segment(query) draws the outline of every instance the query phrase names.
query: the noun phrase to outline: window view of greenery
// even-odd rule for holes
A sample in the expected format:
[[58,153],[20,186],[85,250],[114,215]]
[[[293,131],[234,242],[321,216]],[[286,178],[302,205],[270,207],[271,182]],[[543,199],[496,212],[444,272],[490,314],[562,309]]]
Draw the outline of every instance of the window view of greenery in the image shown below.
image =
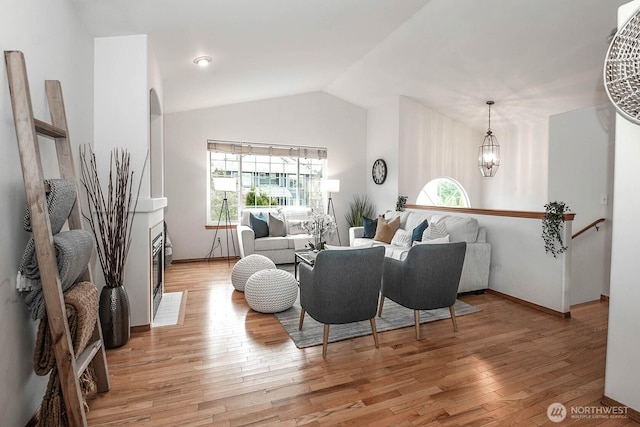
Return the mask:
[[461,207],[469,207],[469,201],[465,190],[459,183],[452,179],[448,178],[437,178],[428,182],[423,188],[417,198],[417,204],[422,205],[442,206]]
[[217,222],[224,197],[224,192],[215,190],[213,183],[214,177],[238,177],[238,192],[226,192],[227,196],[231,220],[237,220],[241,209],[245,207],[274,206],[308,206],[321,211],[323,205],[320,183],[323,177],[326,163],[326,159],[315,159],[291,157],[256,155],[245,155],[222,153],[209,151],[210,177],[209,222]]

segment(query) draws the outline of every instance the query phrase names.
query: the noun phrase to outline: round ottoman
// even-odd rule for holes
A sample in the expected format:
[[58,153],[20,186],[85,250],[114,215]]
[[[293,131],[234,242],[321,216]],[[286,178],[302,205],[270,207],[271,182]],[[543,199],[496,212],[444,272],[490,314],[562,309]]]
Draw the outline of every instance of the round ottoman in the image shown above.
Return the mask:
[[298,289],[298,284],[295,278],[292,274],[282,270],[274,269],[257,271],[250,277],[246,283],[245,290],[245,299],[250,307],[255,311],[266,313],[274,313],[286,310],[291,307],[297,299]]
[[252,274],[261,270],[268,269],[275,269],[276,267],[274,263],[268,258],[262,255],[256,254],[252,254],[241,259],[234,265],[231,277],[232,284],[236,290],[244,292],[246,282]]

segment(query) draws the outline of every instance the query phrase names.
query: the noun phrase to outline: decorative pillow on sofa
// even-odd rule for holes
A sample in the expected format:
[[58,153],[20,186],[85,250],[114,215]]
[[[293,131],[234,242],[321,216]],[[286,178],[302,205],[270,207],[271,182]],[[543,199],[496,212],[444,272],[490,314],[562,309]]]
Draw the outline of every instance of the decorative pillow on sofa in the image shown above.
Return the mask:
[[441,221],[437,222],[433,222],[428,226],[424,232],[422,237],[422,241],[431,240],[435,239],[442,238],[448,235],[447,228],[444,222]]
[[470,217],[446,216],[439,221],[446,224],[447,234],[449,234],[451,242],[459,242],[463,241],[469,243],[473,243],[477,241],[478,229],[478,222],[476,218]]
[[263,220],[251,213],[250,216],[250,225],[254,232],[255,238],[269,237],[269,228],[266,220]]
[[373,239],[376,241],[378,241],[386,243],[390,243],[399,227],[400,223],[400,217],[398,216],[391,220],[387,222],[382,215],[378,215],[377,226],[375,235]]
[[283,220],[278,217],[273,215],[269,212],[269,224],[268,222],[269,235],[275,237],[282,237],[286,236],[285,228],[285,224]]
[[423,221],[417,226],[413,229],[412,234],[412,242],[417,241],[422,241],[423,234],[429,225],[427,220],[426,219]]
[[305,230],[304,225],[305,221],[301,220],[289,220],[287,221],[288,225],[288,234],[290,235],[303,234],[307,234],[307,230]]
[[363,233],[363,238],[370,238],[370,239],[374,238],[376,233],[377,225],[378,220],[376,219],[377,220],[370,219],[366,217],[362,217],[363,227],[364,228]]
[[412,232],[400,229],[398,229],[391,240],[391,244],[395,246],[407,247],[411,247],[412,241]]

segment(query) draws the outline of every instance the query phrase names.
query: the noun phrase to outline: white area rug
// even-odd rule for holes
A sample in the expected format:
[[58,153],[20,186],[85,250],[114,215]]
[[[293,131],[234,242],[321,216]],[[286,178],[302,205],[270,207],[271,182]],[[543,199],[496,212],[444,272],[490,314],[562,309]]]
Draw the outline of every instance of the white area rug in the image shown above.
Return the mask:
[[172,293],[164,293],[155,316],[152,323],[152,327],[168,326],[181,324],[184,317],[181,313],[186,305],[187,292],[174,292]]

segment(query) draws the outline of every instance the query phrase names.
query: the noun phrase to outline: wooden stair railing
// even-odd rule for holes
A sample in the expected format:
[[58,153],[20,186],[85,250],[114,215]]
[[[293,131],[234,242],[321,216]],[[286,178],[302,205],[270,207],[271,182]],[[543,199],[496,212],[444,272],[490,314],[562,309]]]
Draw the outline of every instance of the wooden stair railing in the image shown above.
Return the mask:
[[574,239],[587,231],[592,228],[596,228],[596,231],[599,231],[598,223],[599,224],[605,221],[605,218],[599,218],[572,235],[572,239]]

